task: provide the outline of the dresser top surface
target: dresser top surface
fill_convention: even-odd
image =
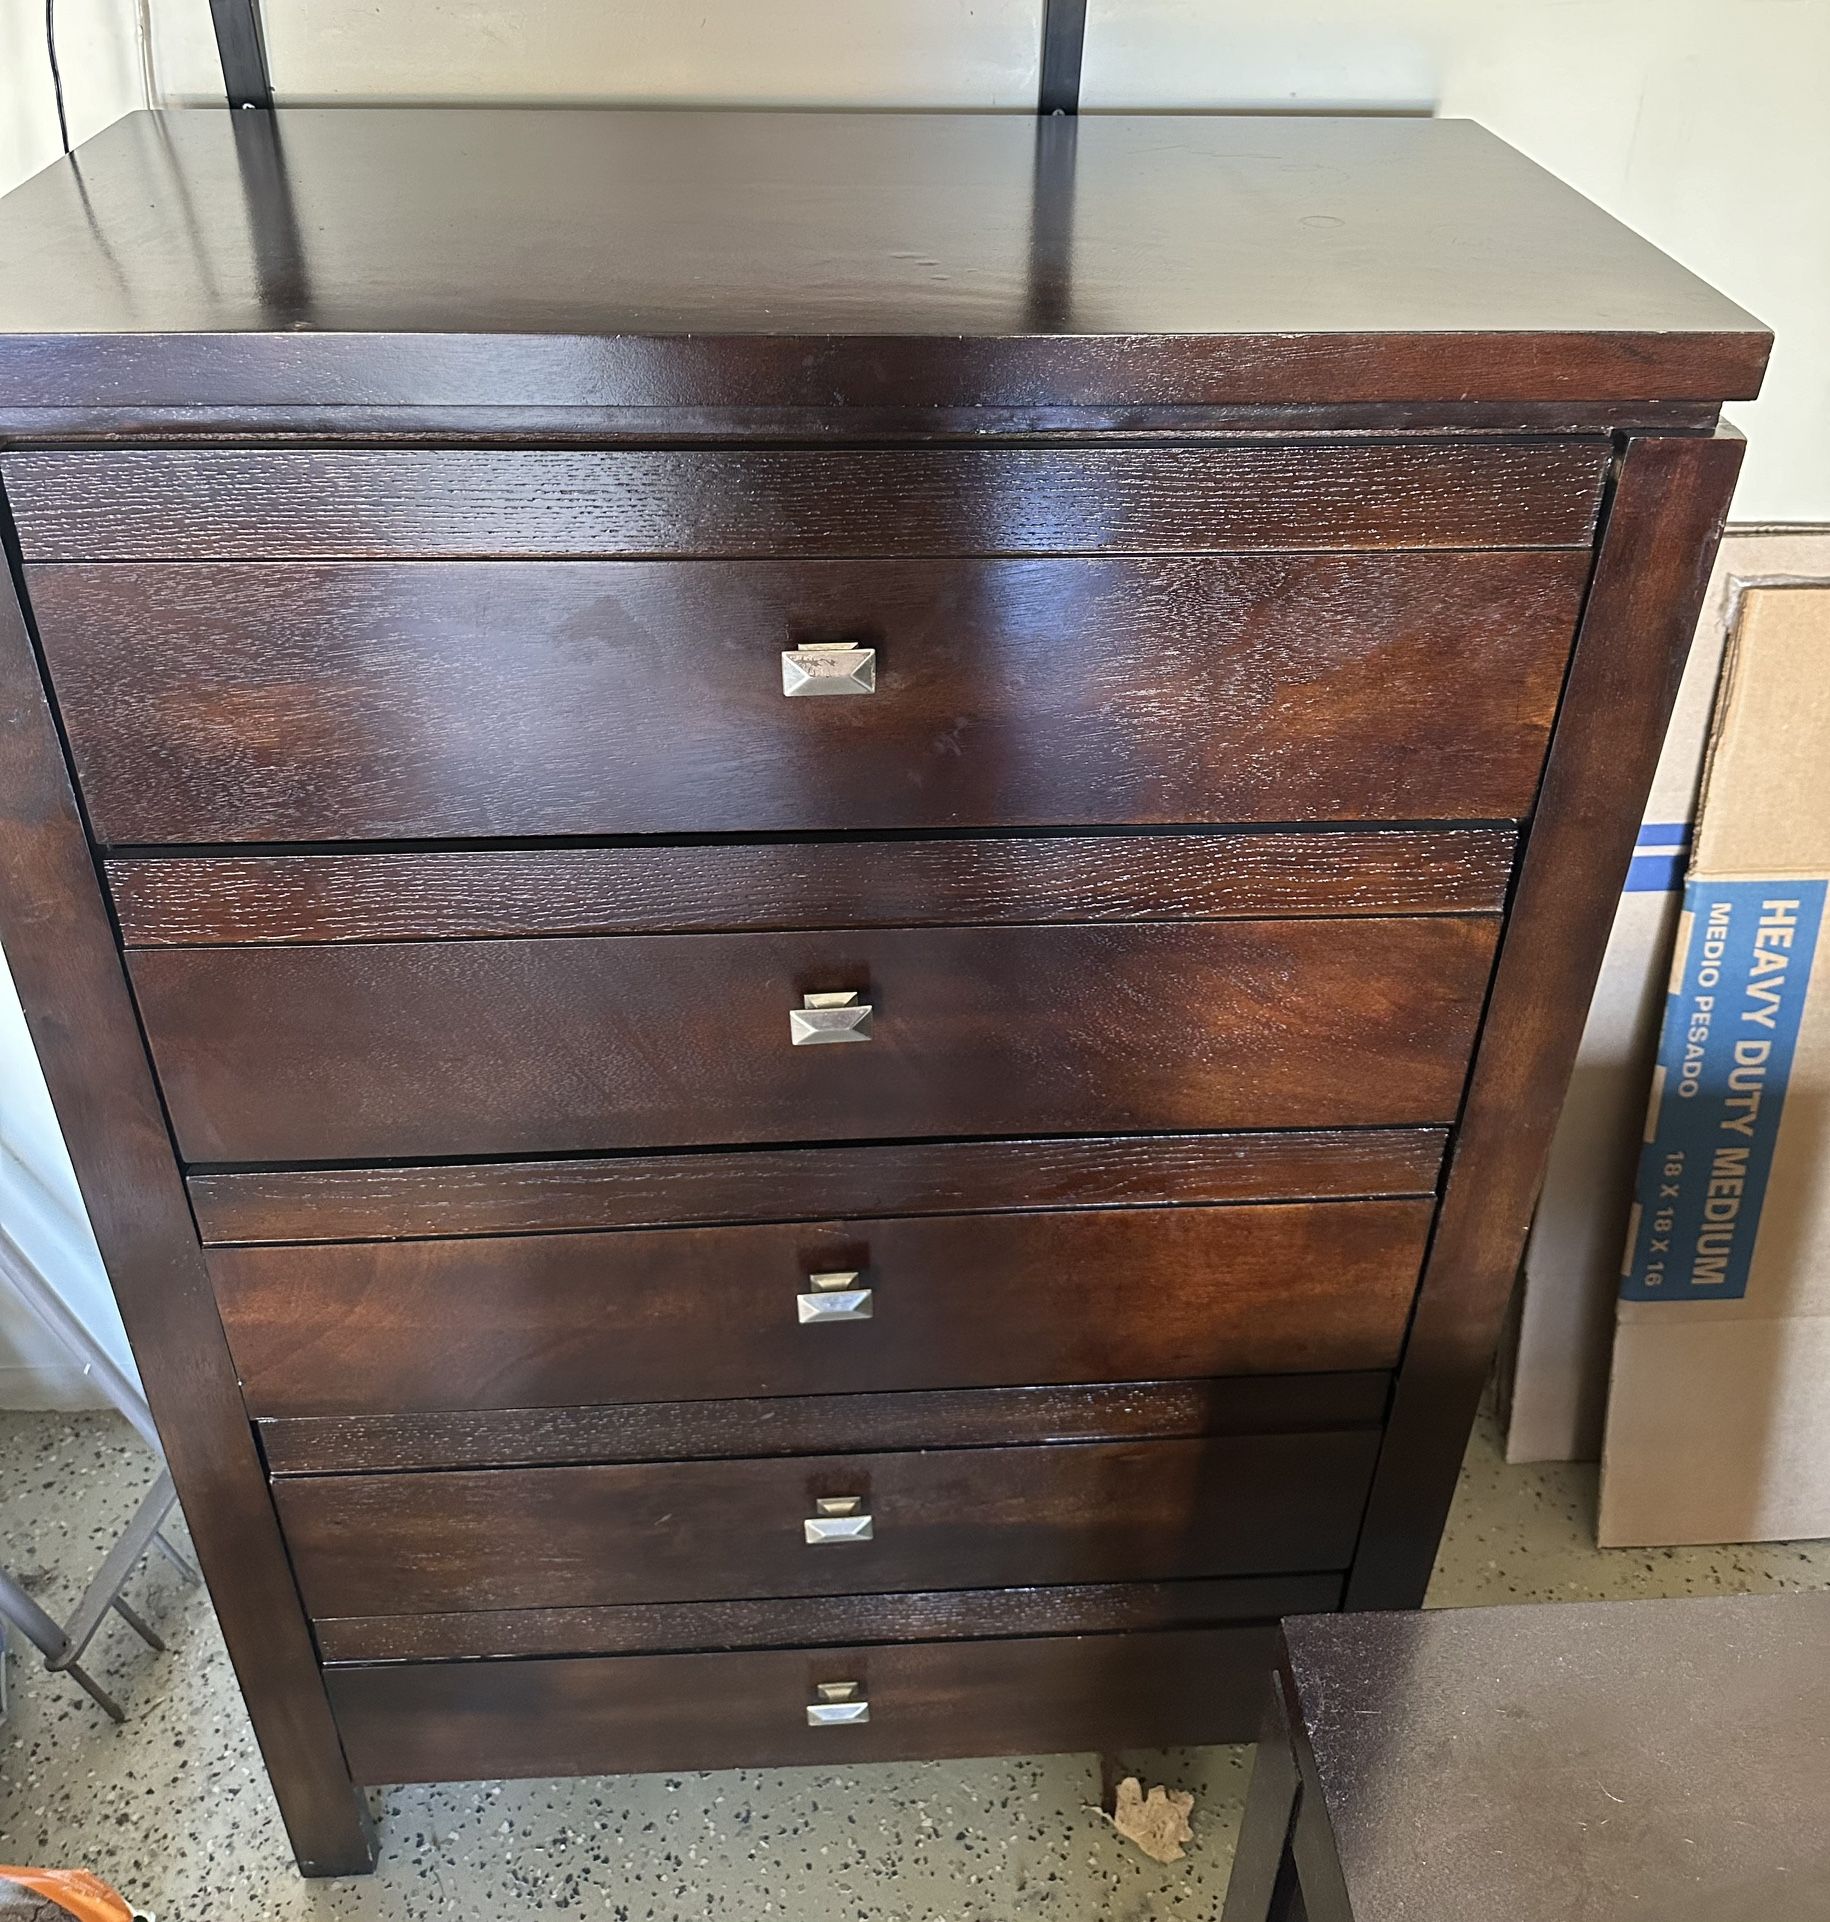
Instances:
[[[207,109],[132,114],[0,202],[0,407],[127,404],[1022,405],[1600,400],[1717,401],[1753,393],[1769,344],[1761,324],[1517,152],[1468,121],[1286,116],[1029,116],[351,107],[236,114]]]

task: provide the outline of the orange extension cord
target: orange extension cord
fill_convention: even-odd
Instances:
[[[134,1910],[116,1891],[86,1871],[62,1871],[0,1866],[0,1918],[8,1912],[5,1891],[7,1884],[43,1898],[83,1922],[134,1922]]]

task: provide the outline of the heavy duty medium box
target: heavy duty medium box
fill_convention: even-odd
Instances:
[[[1783,1539],[1830,1534],[1830,989],[1830,959],[1822,959],[1830,837],[1830,589],[1786,586],[1749,591],[1725,664],[1651,1093],[1623,1274],[1603,1461],[1600,1539],[1609,1546]]]
[[[1830,530],[1752,528],[1729,533],[1722,545],[1606,951],[1524,1259],[1521,1292],[1498,1375],[1506,1451],[1511,1462],[1595,1460],[1601,1453],[1623,1244],[1636,1175],[1648,1082],[1656,1051],[1700,779],[1727,636],[1746,593],[1772,584],[1830,583]]]

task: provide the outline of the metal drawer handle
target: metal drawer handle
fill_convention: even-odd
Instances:
[[[805,993],[800,1008],[790,1010],[791,1043],[797,1046],[869,1041],[872,1037],[873,1006],[861,1000],[858,992]]]
[[[810,1545],[871,1541],[875,1535],[873,1521],[860,1496],[816,1499],[815,1514],[804,1521],[804,1540]]]
[[[857,1286],[861,1275],[856,1271],[833,1271],[810,1274],[807,1278],[810,1289],[797,1295],[797,1316],[802,1325],[869,1320],[874,1316],[874,1289]]]
[[[872,647],[859,647],[840,642],[810,644],[785,650],[781,656],[782,692],[787,697],[805,697],[873,694],[876,690],[876,650]]]
[[[816,1684],[814,1694],[816,1699],[806,1707],[807,1723],[812,1726],[841,1726],[867,1723],[871,1720],[869,1700],[862,1692],[862,1685],[854,1682]]]

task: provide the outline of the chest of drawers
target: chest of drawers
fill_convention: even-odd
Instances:
[[[360,1783],[1142,1746],[1250,1737],[1278,1614],[1421,1598],[1740,450],[1718,405],[1756,390],[1768,343],[1758,325],[1479,132],[1453,123],[627,114],[352,110],[134,116],[0,206],[0,456],[12,590],[0,612],[0,925],[288,1827],[310,1873],[372,1858]]]

